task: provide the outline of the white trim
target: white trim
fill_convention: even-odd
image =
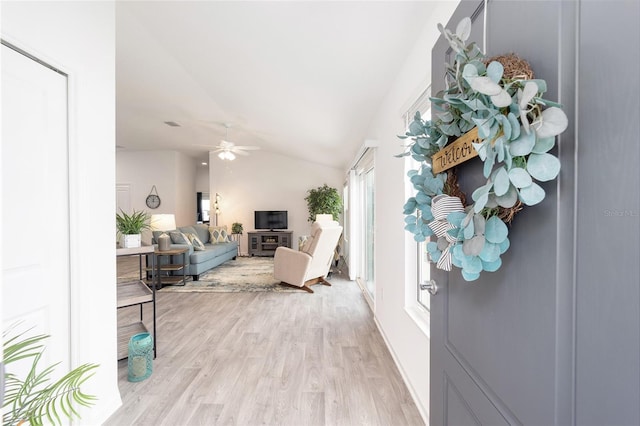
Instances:
[[[411,382],[408,378],[409,376],[402,367],[394,350],[378,321],[376,316],[374,314],[374,321],[378,330],[380,333],[390,353],[395,364],[398,369],[403,380],[424,422],[428,426],[429,424],[429,411],[428,407],[424,407],[419,397],[417,392],[413,387]]]

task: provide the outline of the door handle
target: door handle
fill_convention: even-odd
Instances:
[[[430,280],[428,281],[420,284],[421,291],[422,290],[427,290],[432,296],[436,295],[438,291],[438,287],[436,281],[434,280]]]

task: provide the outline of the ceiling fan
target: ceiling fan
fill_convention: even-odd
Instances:
[[[236,145],[232,142],[228,141],[228,129],[232,126],[226,122],[224,125],[226,130],[225,133],[225,139],[221,140],[219,144],[214,148],[217,148],[211,152],[218,153],[219,159],[231,161],[235,159],[237,154],[246,156],[250,153],[246,152],[249,151],[261,149],[257,146],[244,146]]]

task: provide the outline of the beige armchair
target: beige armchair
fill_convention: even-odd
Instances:
[[[325,278],[330,269],[331,263],[334,258],[334,251],[343,229],[336,221],[323,221],[313,223],[311,234],[299,252],[286,247],[278,247],[275,252],[274,265],[274,276],[281,284],[300,288],[308,292],[314,293],[310,286],[316,284],[331,285]]]

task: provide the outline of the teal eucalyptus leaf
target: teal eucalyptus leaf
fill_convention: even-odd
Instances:
[[[560,170],[560,161],[554,156],[545,152],[544,154],[531,154],[528,159],[527,164],[527,170],[531,176],[539,181],[549,181],[556,178]]]
[[[413,121],[410,125],[409,127],[409,131],[413,137],[414,136],[419,135],[424,133],[424,128],[422,123],[418,121]]]
[[[507,193],[510,185],[509,175],[505,169],[502,167],[498,169],[495,177],[494,186],[494,191],[497,196],[501,196]]]
[[[502,243],[498,244],[498,245],[500,249],[500,253],[503,254],[507,251],[510,246],[510,241],[507,237]]]
[[[545,197],[545,191],[538,185],[534,181],[530,186],[523,188],[519,190],[520,199],[525,205],[531,206],[540,203]]]
[[[478,154],[481,160],[484,161],[486,158],[487,152],[486,147],[486,143],[472,143],[472,145]]]
[[[430,205],[431,203],[431,197],[426,194],[423,192],[418,192],[415,197],[414,200],[417,204],[425,205],[423,204]]]
[[[496,61],[492,61],[486,68],[486,73],[490,80],[495,83],[499,83],[503,76],[504,68],[500,62]]]
[[[486,241],[481,251],[478,255],[483,262],[493,262],[500,258],[501,253],[500,248],[498,244],[487,242]]]
[[[485,233],[486,221],[484,217],[480,214],[474,214],[473,219],[475,229],[475,233],[479,235],[484,235]]]
[[[495,151],[491,150],[487,152],[487,157],[484,162],[483,171],[485,177],[488,177],[493,169],[493,167],[495,163]]]
[[[485,227],[485,236],[487,240],[492,243],[498,244],[502,242],[508,235],[508,229],[504,222],[496,216],[491,216],[487,221]]]
[[[533,132],[528,133],[525,131],[521,131],[519,137],[511,142],[510,147],[510,154],[513,156],[525,156],[531,153],[531,151],[535,144],[536,137]]]
[[[504,136],[507,140],[511,140],[512,128],[511,122],[509,121],[508,117],[502,114],[498,114],[497,118],[500,122],[501,123]],[[519,128],[519,124],[517,127]]]
[[[516,203],[518,199],[518,193],[515,187],[510,186],[506,194],[495,198],[498,205],[504,208],[508,208],[513,207]]]
[[[480,273],[472,273],[468,272],[468,270],[463,269],[461,272],[463,278],[468,282],[474,281],[478,279],[480,275]]]
[[[526,170],[518,167],[511,168],[508,173],[508,176],[510,180],[516,188],[522,188],[530,186],[532,182],[531,176],[529,174]]]
[[[499,85],[494,82],[489,78],[484,76],[472,78],[467,78],[471,88],[477,92],[490,96],[495,96],[500,94],[503,90]]]
[[[532,150],[533,153],[539,154],[546,153],[554,147],[555,143],[555,136],[547,138],[540,138],[539,135],[536,139],[536,142]]]
[[[563,110],[557,107],[551,107],[544,110],[536,122],[538,125],[536,128],[536,132],[539,138],[546,138],[558,135],[564,131],[568,126],[568,119]]]
[[[463,251],[465,255],[472,256],[478,256],[481,252],[485,243],[485,237],[482,235],[476,235],[469,239],[466,239],[463,243]]]
[[[467,256],[465,255],[462,260],[462,264],[463,272],[465,271],[471,274],[479,274],[483,268],[482,263],[479,257],[475,256]]]
[[[464,231],[463,235],[465,240],[468,240],[472,238],[475,234],[473,221],[469,221],[468,225],[463,227]]]
[[[406,215],[415,212],[417,204],[415,197],[410,197],[407,201],[403,207],[403,213]]]
[[[482,261],[483,269],[488,272],[494,272],[498,270],[501,266],[502,262],[500,258],[498,258],[498,259],[492,262],[490,262]]]
[[[518,121],[517,116],[512,112],[510,112],[507,116],[507,118],[511,126],[511,134],[509,137],[510,140],[514,140],[518,138],[520,135],[520,125]]]
[[[493,95],[491,96],[491,100],[494,105],[499,108],[503,108],[507,107],[512,104],[512,99],[510,95],[505,90],[501,90],[497,95]]]

